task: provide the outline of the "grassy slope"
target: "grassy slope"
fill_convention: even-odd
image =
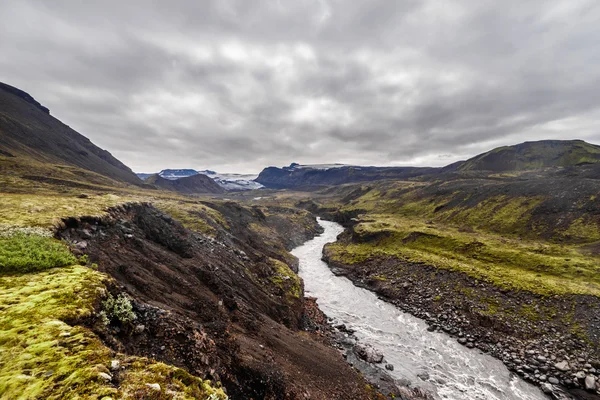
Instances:
[[[500,147],[477,156],[467,161],[458,168],[463,171],[485,170],[500,171],[518,171],[529,170],[547,167],[563,167],[587,163],[593,163],[600,162],[600,147],[578,140],[570,140],[564,141],[548,140],[536,142],[528,142],[517,145]]]
[[[191,376],[180,369],[146,359],[112,353],[91,330],[77,323],[92,316],[107,292],[105,287],[108,277],[85,266],[69,265],[76,261],[63,244],[51,238],[27,234],[17,233],[2,238],[2,251],[0,259],[0,399],[20,399],[43,398],[51,399],[72,398],[102,398],[106,396],[114,396],[118,398],[175,398],[207,398],[212,394],[214,399],[225,399],[223,391],[211,387],[210,383]],[[117,387],[103,379],[102,373],[114,374],[107,368],[114,358],[121,362],[120,381]],[[147,383],[157,383],[162,386],[160,393],[148,387]],[[24,242],[42,244],[34,247],[23,246]],[[30,270],[37,272],[23,273]]]
[[[115,398],[173,398],[173,394],[166,394],[165,387],[183,398],[205,398],[212,393],[215,399],[225,398],[221,391],[177,368],[146,359],[113,354],[90,329],[74,323],[90,316],[106,294],[104,283],[108,277],[88,267],[73,265],[78,262],[63,244],[49,237],[63,218],[83,216],[104,216],[107,208],[130,202],[150,202],[184,224],[188,228],[212,237],[229,228],[226,218],[218,211],[202,202],[209,198],[192,198],[168,192],[150,191],[131,186],[115,185],[105,180],[99,180],[92,190],[77,187],[87,179],[87,175],[70,174],[58,167],[58,173],[64,184],[30,181],[15,173],[9,179],[4,175],[6,192],[0,192],[0,301],[2,334],[0,338],[0,398],[101,398],[106,395]],[[273,249],[282,253],[281,260],[270,258],[270,267],[263,283],[272,290],[282,292],[291,303],[298,302],[302,284],[284,261],[293,262],[283,257],[284,249]],[[100,372],[110,372],[107,368],[116,357],[126,369],[120,373],[118,388],[98,377]],[[32,161],[20,174],[34,165],[40,175],[55,175],[56,166],[43,166]],[[264,235],[265,240],[277,233],[264,222],[248,227]],[[162,393],[153,393],[145,383],[160,383]],[[86,193],[89,197],[79,198],[80,193]],[[268,210],[264,208],[267,218],[271,217]],[[294,218],[292,213],[281,218]],[[213,203],[223,202],[212,198]]]
[[[385,183],[346,204],[337,204],[343,211],[364,210],[359,222],[355,229],[355,243],[339,243],[329,246],[333,259],[349,264],[380,256],[395,257],[414,262],[423,262],[440,268],[464,272],[478,279],[483,279],[501,287],[525,290],[543,295],[572,293],[600,295],[600,266],[597,256],[586,250],[600,238],[597,225],[582,223],[580,219],[574,219],[564,231],[575,235],[577,239],[568,244],[545,240],[530,229],[533,210],[543,202],[543,197],[493,196],[469,206],[459,202],[456,206],[443,208],[459,193],[452,193],[441,196],[423,196],[421,189],[428,185],[423,183]]]
[[[90,329],[77,323],[92,315],[107,293],[105,287],[108,277],[88,267],[76,265],[78,261],[63,244],[50,237],[53,228],[65,217],[89,215],[102,216],[107,208],[131,201],[157,201],[173,211],[184,198],[168,193],[143,191],[138,188],[102,185],[110,182],[100,181],[88,198],[78,198],[81,191],[77,185],[83,177],[61,173],[61,179],[69,179],[64,186],[42,182],[33,184],[15,174],[11,177],[3,176],[8,191],[0,195],[0,399],[63,398],[147,398],[151,399],[198,398],[226,399],[222,391],[180,369],[143,358],[113,354]],[[112,359],[119,359],[123,368],[119,375],[118,387],[100,378],[100,373],[113,373],[107,369]],[[213,224],[219,217],[218,213],[194,202],[196,207],[203,210]],[[47,168],[31,162],[42,173],[53,174],[55,167]],[[162,391],[157,392],[148,387],[146,383],[159,383]],[[196,220],[196,224],[209,225],[205,220]]]

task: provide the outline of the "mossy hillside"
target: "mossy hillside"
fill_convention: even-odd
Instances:
[[[194,377],[177,368],[145,359],[114,354],[86,327],[69,325],[90,317],[94,311],[94,307],[106,293],[105,285],[106,275],[82,266],[68,266],[31,274],[0,276],[0,399],[30,399],[34,398],[55,399],[99,399],[103,397],[165,399],[172,398],[205,399],[212,395],[214,399],[226,399],[224,393],[207,382]],[[102,379],[99,373],[111,373],[107,367],[115,356],[122,359],[123,370],[118,388]],[[160,383],[162,392],[156,392],[147,387],[145,383]],[[172,394],[165,393],[168,388]]]
[[[76,257],[72,255],[68,248],[64,243],[52,238],[17,231],[5,236],[0,233],[0,275],[15,273],[22,273],[45,270],[56,267],[62,267],[78,263]]]
[[[153,202],[154,206],[173,217],[184,225],[188,229],[196,231],[209,236],[216,236],[217,228],[230,229],[223,215],[216,210],[205,205],[198,201],[169,200],[161,199]]]
[[[78,198],[73,195],[49,194],[45,195],[27,194],[12,194],[0,193],[0,226],[16,226],[27,227],[34,226],[51,228],[60,223],[61,219],[74,216],[101,216],[106,214],[106,209],[130,201],[135,201],[135,198],[110,194],[91,195],[87,198]]]
[[[600,266],[595,257],[582,254],[576,246],[564,246],[543,242],[521,240],[478,232],[470,232],[440,224],[428,224],[419,219],[404,218],[394,215],[369,214],[368,219],[354,227],[355,232],[352,244],[339,242],[327,246],[333,260],[348,264],[353,264],[377,257],[395,257],[402,260],[418,263],[425,263],[440,268],[456,271],[464,272],[473,277],[491,282],[500,287],[524,290],[544,295],[555,294],[574,293],[600,295]]]
[[[497,148],[468,160],[458,168],[462,171],[481,170],[504,171],[520,171],[538,169],[546,167],[566,167],[586,163],[595,163],[600,161],[600,147],[580,140],[567,140],[563,141],[551,140],[534,142],[527,142],[512,146],[506,146]]]
[[[553,182],[540,182],[533,186],[523,182],[501,183],[484,180],[454,180],[456,181],[408,184],[404,182],[384,182],[374,183],[370,191],[340,207],[341,212],[350,212],[358,210],[365,213],[394,214],[403,217],[419,218],[430,220],[459,228],[499,234],[506,236],[575,244],[597,242],[600,238],[600,215],[596,211],[599,205],[595,191],[595,184],[586,182],[573,184],[572,190],[547,188]]]
[[[15,193],[21,192],[32,193],[66,191],[79,188],[79,189],[110,190],[116,188],[125,188],[127,185],[97,173],[71,165],[37,161],[27,155],[23,154],[15,157],[7,157],[0,155],[0,187]]]
[[[270,262],[272,266],[272,272],[269,278],[272,284],[281,290],[286,296],[287,300],[293,303],[300,299],[302,295],[302,287],[300,279],[289,267],[286,263],[270,257]]]

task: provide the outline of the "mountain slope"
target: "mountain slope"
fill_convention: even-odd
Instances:
[[[544,141],[526,142],[511,146],[500,147],[479,155],[468,160],[458,167],[458,171],[470,171],[481,170],[498,172],[503,171],[520,171],[536,169],[547,167],[564,167],[587,163],[595,163],[600,162],[600,146],[590,144],[581,140],[542,140]]]
[[[225,189],[223,188],[212,179],[202,174],[198,174],[174,180],[165,179],[158,174],[154,174],[144,181],[148,184],[154,185],[160,188],[181,193],[188,194],[210,193],[215,194],[225,193]]]
[[[141,184],[141,180],[126,166],[114,157],[107,151],[96,146],[88,139],[53,117],[49,115],[49,110],[36,101],[26,92],[0,82],[0,156],[11,158],[13,162],[26,161],[33,161],[41,163],[52,164],[70,165],[102,175],[114,180],[134,184]]]
[[[367,167],[342,165],[328,166],[316,166],[292,164],[288,167],[279,168],[275,167],[270,167],[263,169],[255,181],[269,188],[292,188],[305,187],[317,185],[336,185],[355,182],[359,182],[386,179],[405,179],[438,171],[438,169],[434,168],[400,167]]]

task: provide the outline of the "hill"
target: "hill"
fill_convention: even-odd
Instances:
[[[402,167],[371,167],[340,165],[318,166],[292,164],[288,167],[279,168],[275,167],[270,167],[263,169],[255,181],[258,182],[268,188],[280,189],[285,188],[302,188],[320,186],[337,185],[356,182],[364,182],[385,179],[406,179],[417,176],[431,173],[435,173],[440,169],[434,168]]]
[[[161,177],[158,173],[146,178],[145,183],[153,185],[160,188],[185,194],[198,194],[205,193],[217,194],[224,193],[226,190],[212,179],[203,174],[199,174],[172,180]]]
[[[457,166],[458,171],[491,171],[495,172],[506,171],[521,171],[538,169],[548,167],[566,167],[589,163],[595,163],[600,162],[600,147],[581,140],[541,140],[543,141],[525,142],[517,145],[500,147],[472,158]]]
[[[78,167],[84,170],[93,172],[116,181],[139,185],[141,181],[131,170],[107,151],[96,146],[88,139],[50,115],[48,108],[43,106],[27,93],[4,83],[0,83],[0,158],[8,158],[14,171],[16,164],[23,169],[25,164],[41,163],[49,167],[58,165]],[[33,175],[40,174],[42,179],[46,177],[44,173],[37,171]]]

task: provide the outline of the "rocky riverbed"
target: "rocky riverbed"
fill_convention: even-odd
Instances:
[[[528,293],[501,290],[488,283],[478,281],[460,273],[442,270],[424,264],[410,263],[396,259],[372,259],[351,266],[332,261],[329,252],[325,248],[324,257],[335,274],[346,276],[357,285],[373,291],[402,310],[426,321],[429,325],[428,331],[442,331],[453,336],[461,344],[470,348],[476,348],[503,361],[506,366],[525,380],[537,385],[553,399],[600,399],[600,355],[598,351],[600,319],[600,300],[592,296],[578,296],[542,298]]]

